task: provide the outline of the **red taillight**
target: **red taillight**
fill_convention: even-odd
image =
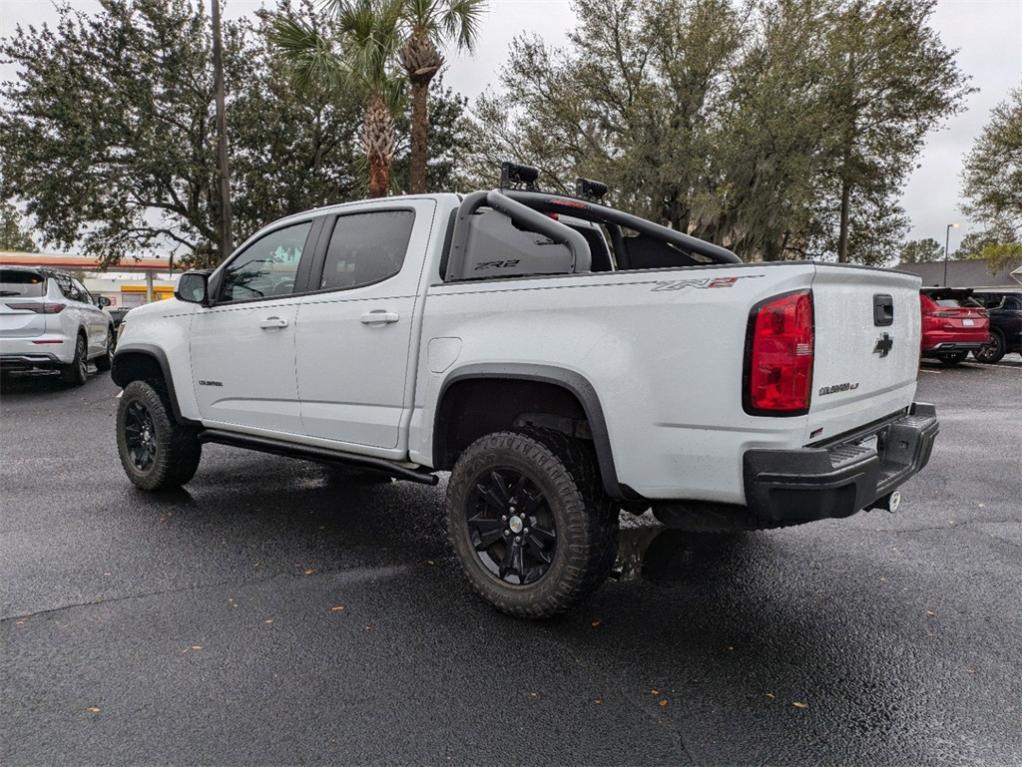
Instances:
[[[750,316],[746,346],[744,406],[748,413],[763,415],[798,415],[807,412],[810,402],[814,356],[814,327],[812,293],[808,289],[770,299],[756,306]]]
[[[20,311],[27,311],[39,314],[57,314],[64,310],[66,304],[54,303],[7,303],[8,308]]]

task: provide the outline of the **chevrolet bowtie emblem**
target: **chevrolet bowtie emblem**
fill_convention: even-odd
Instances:
[[[889,334],[884,332],[877,341],[873,351],[873,353],[877,354],[881,357],[886,357],[889,353],[893,346],[893,338]]]

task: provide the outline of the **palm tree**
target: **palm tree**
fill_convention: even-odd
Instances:
[[[429,84],[444,63],[444,58],[437,48],[452,39],[459,49],[472,50],[477,39],[482,14],[486,6],[486,0],[401,0],[401,19],[405,30],[405,39],[399,50],[400,61],[412,88],[411,148],[410,169],[410,193],[423,193],[427,191],[427,146],[428,118],[427,103]]]
[[[361,140],[367,158],[369,196],[374,197],[386,196],[390,186],[390,172],[395,146],[395,115],[402,106],[403,82],[391,65],[401,43],[402,0],[333,0],[334,19],[330,28],[325,33],[304,20],[278,15],[272,19],[268,36],[270,42],[291,66],[296,84],[300,87],[314,87],[321,84],[329,88],[359,87],[365,94],[365,111]]]

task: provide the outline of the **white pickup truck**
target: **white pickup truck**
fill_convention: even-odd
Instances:
[[[666,525],[691,529],[748,530],[784,526],[897,505],[897,487],[927,463],[938,428],[934,407],[914,402],[920,347],[919,277],[884,270],[818,263],[743,263],[730,251],[601,204],[590,192],[599,185],[580,181],[580,197],[512,187],[478,193],[395,197],[322,208],[283,219],[255,234],[213,273],[184,273],[174,299],[134,309],[122,324],[111,375],[121,388],[116,432],[122,463],[131,482],[148,491],[184,484],[194,476],[206,441],[357,468],[405,480],[437,483],[435,472],[449,470],[446,512],[450,543],[474,589],[502,611],[525,617],[546,617],[574,605],[600,584],[614,564],[619,510],[651,510]]]

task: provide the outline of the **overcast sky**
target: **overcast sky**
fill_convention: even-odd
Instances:
[[[962,228],[951,233],[951,250],[971,226],[958,210],[961,161],[988,118],[990,110],[1013,88],[1022,84],[1022,0],[940,0],[932,22],[946,45],[959,50],[958,62],[979,90],[968,99],[966,111],[929,135],[917,169],[906,187],[902,203],[912,222],[911,238],[932,237],[942,243],[947,223],[962,222]],[[570,0],[490,0],[490,9],[485,20],[477,52],[472,57],[450,54],[446,82],[472,99],[494,82],[512,37],[522,32],[537,32],[552,44],[562,44],[574,21]],[[46,0],[0,0],[0,35],[8,35],[16,24],[37,24],[56,19],[53,3]],[[264,5],[263,0],[226,0],[225,16],[234,17],[249,14]],[[96,0],[76,0],[70,4],[88,11],[98,7]],[[14,75],[9,66],[0,65],[0,77],[7,80]]]

